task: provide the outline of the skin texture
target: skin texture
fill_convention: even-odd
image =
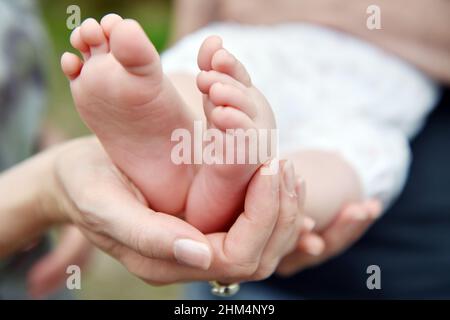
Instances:
[[[278,4],[273,7],[273,1],[266,1],[256,7],[251,5],[255,1],[249,0],[244,8],[241,1],[225,1],[228,6],[237,8],[242,16],[241,20],[250,23],[277,23],[285,20],[287,13],[290,21],[306,21],[326,25],[351,33],[378,44],[414,64],[438,80],[449,82],[449,69],[445,63],[449,61],[448,56],[448,31],[448,3],[444,1],[426,1],[427,8],[425,16],[420,8],[424,1],[378,1],[382,6],[383,32],[368,32],[364,26],[366,21],[361,22],[353,18],[361,15],[364,20],[367,15],[361,14],[372,1],[347,1],[348,6],[338,5],[336,1],[281,1],[288,6]],[[340,221],[339,217],[347,223],[332,223],[321,233],[305,233],[299,240],[298,252],[292,254],[284,260],[279,269],[281,273],[288,274],[323,261],[345,249],[371,224],[376,216],[373,212],[380,211],[379,203],[373,201],[371,206],[363,203],[346,206],[335,220]],[[2,209],[16,207],[33,214],[29,216],[30,220],[36,218],[36,226],[45,228],[48,224],[41,221],[41,215],[29,209],[36,207],[33,196],[39,194],[32,186],[26,195],[7,197],[9,203],[1,203]],[[20,247],[34,238],[33,228],[28,228],[25,223],[18,221],[9,226],[8,237],[15,234],[12,230],[17,227],[27,230],[25,239],[15,247]],[[189,32],[214,19],[210,16],[205,19],[192,18],[198,24],[192,28],[192,23],[186,23],[175,38]],[[8,181],[20,185],[20,181],[26,182],[26,179],[14,180],[6,177],[11,177],[10,172],[1,176],[0,181]],[[177,84],[185,81],[185,75],[171,75]],[[189,90],[192,101],[196,101],[198,97],[193,90]],[[224,8],[222,19],[229,17],[226,12],[234,9]],[[419,21],[420,32],[410,21]],[[46,207],[45,201],[38,201],[37,207]],[[410,15],[421,14],[420,19],[410,19]],[[201,103],[194,102],[189,104],[201,107]],[[188,85],[196,87],[189,77]],[[213,11],[216,6],[211,5],[207,11]],[[199,12],[189,5],[190,12]],[[38,174],[32,174],[36,179],[43,178]],[[291,266],[291,271],[286,271],[286,266]],[[291,8],[287,5],[296,6],[295,10]],[[12,248],[2,252],[11,252]],[[23,172],[30,172],[25,167]],[[388,16],[383,15],[388,10]],[[46,198],[40,194],[39,198]],[[209,4],[215,2],[208,0]],[[404,10],[405,5],[409,10]],[[190,16],[185,9],[185,14]],[[212,16],[217,16],[216,11]]]
[[[227,229],[235,219],[242,207],[247,185],[254,173],[267,159],[260,159],[254,164],[237,164],[225,165],[203,164],[197,167],[191,164],[181,165],[175,164],[171,156],[176,143],[171,141],[171,134],[178,128],[188,129],[193,137],[194,111],[186,104],[191,100],[182,98],[189,93],[179,94],[168,77],[163,74],[158,54],[140,26],[134,20],[124,20],[113,13],[104,17],[100,24],[90,18],[84,21],[71,35],[71,43],[83,56],[83,61],[73,54],[65,53],[61,60],[62,69],[68,78],[75,103],[82,118],[97,136],[114,162],[139,188],[152,208],[177,215],[184,215],[187,221],[204,233],[209,233]],[[203,114],[200,119],[206,119],[205,127],[218,129],[220,136],[225,142],[227,129],[271,130],[275,128],[275,122],[270,106],[262,94],[254,87],[244,66],[222,46],[221,38],[209,37],[203,43],[198,52],[198,64],[201,71],[197,80],[198,89],[203,95]],[[105,79],[104,73],[111,75]]]
[[[283,162],[279,175],[271,176],[256,174],[250,183],[245,202],[245,209],[227,233],[214,233],[206,236],[185,222],[175,217],[148,209],[142,195],[114,166],[97,140],[93,138],[85,138],[66,143],[46,151],[7,171],[0,176],[0,191],[9,201],[0,203],[1,225],[0,258],[25,247],[50,226],[62,223],[74,223],[91,242],[123,263],[130,271],[150,284],[165,284],[193,280],[246,281],[263,279],[273,273],[282,257],[296,248],[298,235],[303,227],[303,213],[304,189],[299,180],[295,185],[295,189],[291,190],[286,182]],[[190,239],[206,246],[210,259],[205,263],[205,257],[198,263],[177,260],[173,244],[179,239]],[[29,186],[20,193],[14,191],[23,184]]]
[[[57,288],[59,283],[63,282],[65,275],[64,270],[67,265],[75,263],[79,264],[86,259],[90,250],[90,245],[82,234],[72,227],[65,228],[61,237],[61,242],[55,250],[36,264],[29,273],[28,281],[31,294],[36,297],[41,297]],[[186,77],[183,75],[172,75],[172,82],[180,87],[191,86],[188,90],[183,90],[185,100],[189,106],[193,106],[193,111],[200,119],[203,115],[203,110],[201,106],[202,101],[201,94],[190,76]],[[312,232],[301,238],[299,242],[298,248],[306,257],[311,254],[314,258],[324,247],[322,238]],[[69,72],[77,73],[81,65],[78,60],[73,60]],[[309,231],[314,227],[314,223],[310,220],[306,220],[305,225],[308,224],[305,231]],[[364,221],[358,220],[354,221],[349,221],[356,227]],[[205,81],[201,81],[201,76],[198,81],[200,88],[204,87]],[[200,68],[209,69],[204,63],[199,62]],[[359,208],[361,214],[364,210],[364,206]],[[331,231],[336,230],[331,227]],[[205,73],[203,77],[205,80]]]

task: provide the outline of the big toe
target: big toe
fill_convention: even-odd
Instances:
[[[161,67],[158,54],[152,43],[150,42],[141,26],[134,20],[126,19],[116,23],[111,31],[110,38],[110,44],[111,52],[117,60],[127,71],[136,75],[148,75],[152,73],[161,71]]]

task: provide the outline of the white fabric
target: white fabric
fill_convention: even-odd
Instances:
[[[407,63],[367,43],[346,34],[316,26],[298,23],[282,24],[274,26],[254,26],[229,23],[214,23],[184,38],[162,55],[164,72],[198,72],[196,61],[198,50],[203,40],[209,35],[218,34],[224,39],[224,46],[243,62],[250,74],[253,82],[267,98],[275,113],[280,134],[280,149],[285,153],[307,148],[338,151],[353,166],[359,175],[367,197],[379,197],[387,204],[401,191],[406,178],[410,160],[408,141],[418,132],[426,116],[434,106],[438,95],[437,86],[429,79]]]

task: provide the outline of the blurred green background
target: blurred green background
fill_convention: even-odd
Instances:
[[[140,23],[158,50],[162,51],[165,47],[170,33],[171,15],[171,2],[167,0],[114,0],[102,1],[82,0],[78,1],[70,0],[40,0],[39,3],[43,20],[48,32],[51,48],[48,60],[49,66],[49,105],[47,117],[47,123],[63,132],[69,138],[87,134],[89,132],[80,119],[74,107],[71,97],[68,83],[60,69],[60,57],[63,52],[68,51],[75,52],[69,42],[70,31],[66,25],[66,19],[70,16],[66,12],[68,5],[78,5],[81,10],[81,21],[89,17],[99,19],[106,14],[113,12],[118,14],[125,18],[133,18]],[[83,275],[82,289],[76,293],[79,298],[84,299],[174,299],[180,297],[180,286],[152,287],[128,273],[119,263],[97,250],[93,255],[91,262],[84,270]]]
[[[78,1],[68,0],[40,0],[39,2],[42,16],[48,32],[51,47],[49,60],[50,69],[49,78],[50,82],[48,122],[62,130],[71,137],[77,136],[88,133],[75,111],[71,97],[68,84],[60,69],[60,57],[64,51],[76,52],[70,45],[69,40],[71,31],[66,27],[66,21],[69,16],[66,12],[69,5],[78,5],[81,10],[81,21],[91,16],[99,20],[106,14],[113,12],[118,14],[125,18],[133,18],[141,24],[153,43],[159,51],[164,49],[170,32],[171,16],[171,1],[167,0],[102,0],[96,1],[82,0]]]

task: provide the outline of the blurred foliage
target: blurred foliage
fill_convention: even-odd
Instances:
[[[133,0],[124,1],[120,0],[100,0],[96,1],[88,0],[40,0],[39,4],[43,21],[47,29],[51,52],[48,58],[49,72],[49,104],[47,122],[52,126],[63,131],[69,137],[73,137],[83,135],[89,132],[83,124],[76,111],[70,93],[69,84],[60,70],[60,57],[64,51],[77,52],[70,46],[69,39],[71,31],[66,27],[66,21],[69,16],[66,12],[68,5],[78,5],[81,10],[81,20],[91,17],[100,20],[105,14],[114,12],[125,18],[133,18],[140,23],[156,47],[160,51],[164,49],[170,32],[170,13],[171,5],[170,1],[158,0],[147,0],[143,1]],[[91,265],[83,275],[83,287],[77,296],[83,299],[164,299],[177,298],[180,291],[179,286],[171,286],[156,288],[150,286],[130,274],[116,261],[104,254],[97,251],[94,255]]]
[[[49,73],[49,103],[48,122],[53,126],[62,130],[70,137],[86,134],[88,131],[81,121],[73,105],[68,84],[60,69],[60,57],[64,51],[76,52],[70,45],[69,40],[71,31],[66,27],[66,21],[69,16],[66,11],[69,5],[78,5],[81,10],[81,21],[89,17],[99,20],[107,13],[116,13],[125,18],[133,18],[140,23],[155,46],[160,51],[164,49],[170,32],[171,16],[171,0],[100,0],[96,1],[88,0],[40,0],[39,4],[43,20],[47,29],[52,50],[49,59],[50,68]]]

